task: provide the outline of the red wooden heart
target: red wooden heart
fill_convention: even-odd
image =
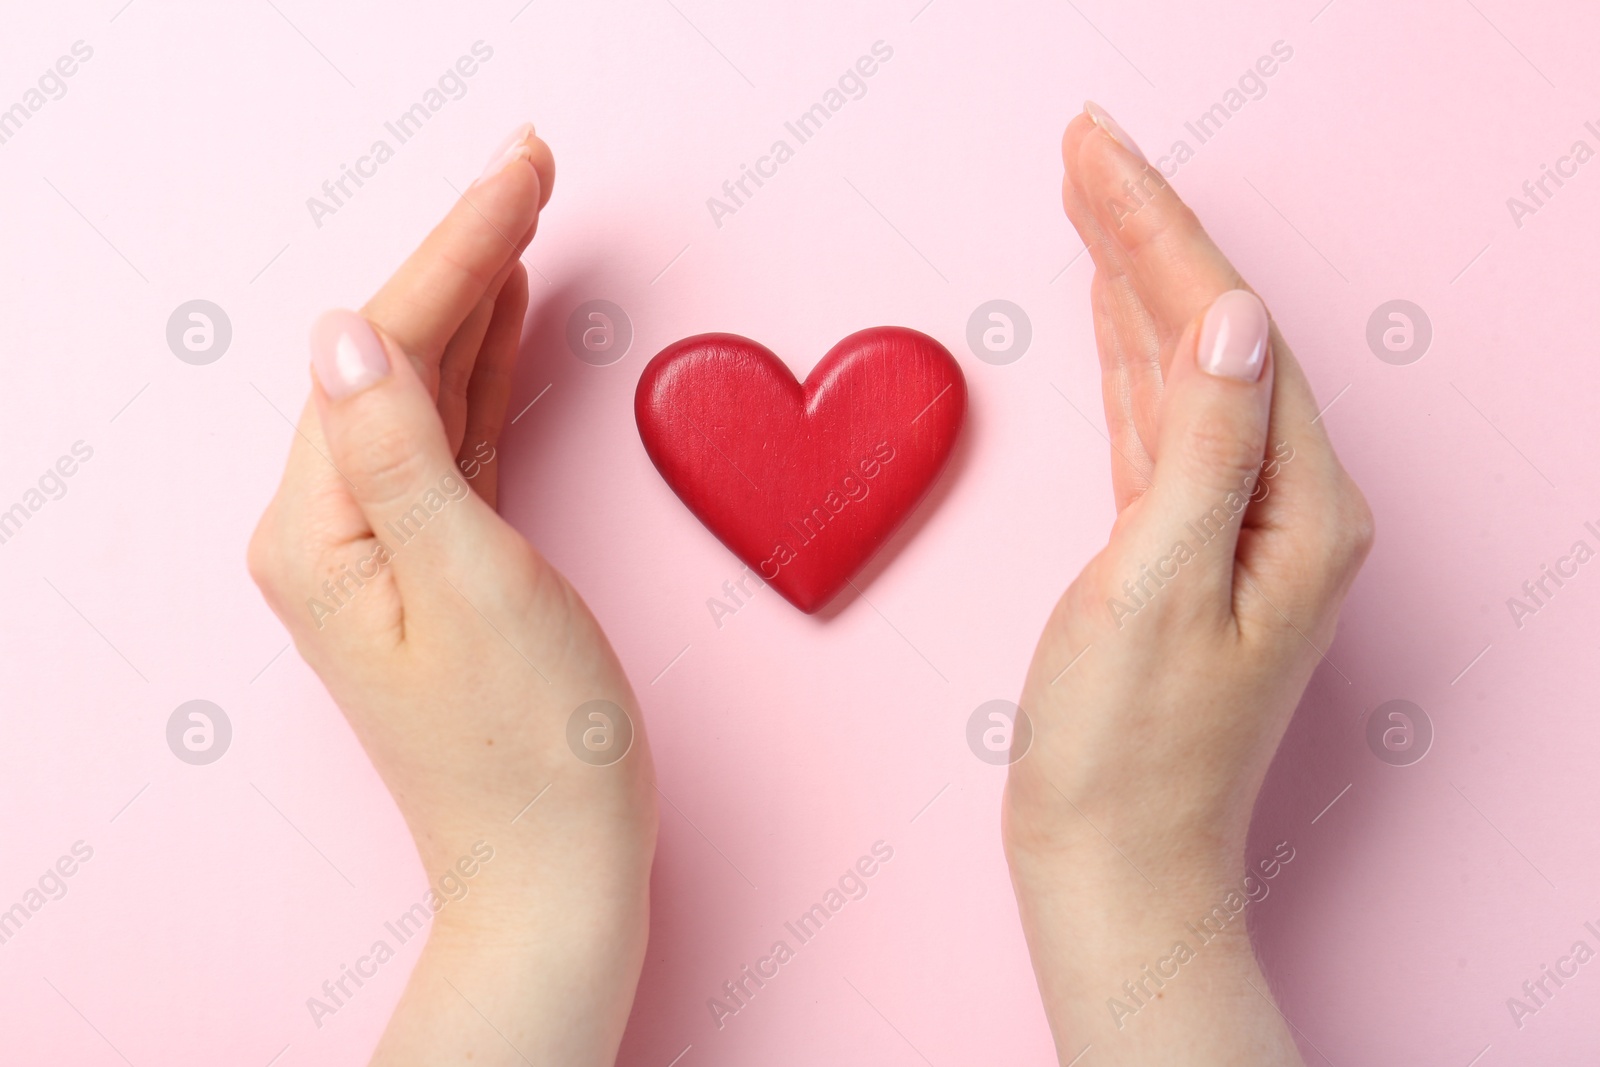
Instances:
[[[645,368],[635,395],[636,418],[645,449],[664,479],[702,523],[769,585],[807,614],[822,608],[889,538],[928,491],[949,458],[967,408],[966,384],[956,360],[934,339],[911,329],[878,326],[845,337],[824,356],[802,385],[770,349],[733,334],[704,334],[680,340],[658,353]]]

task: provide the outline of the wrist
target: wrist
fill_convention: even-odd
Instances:
[[[1172,955],[1179,944],[1211,958],[1254,961],[1247,929],[1248,911],[1262,894],[1253,880],[1248,890],[1243,869],[1147,863],[1137,867],[1101,840],[1105,855],[1084,851],[1043,856],[1007,847],[1008,860],[1023,922],[1030,933],[1069,946],[1074,969],[1093,976],[1100,1003],[1126,978],[1135,977],[1141,967]]]
[[[411,914],[430,913],[434,939],[446,939],[463,947],[477,941],[505,944],[600,943],[643,925],[648,912],[648,889],[654,849],[654,820],[643,820],[634,832],[569,834],[546,832],[541,825],[509,825],[491,834],[477,835],[454,828],[447,832],[417,836],[417,847],[428,882]]]
[[[447,902],[433,918],[425,946],[372,1064],[414,1065],[474,1061],[486,1064],[554,1062],[591,1067],[613,1063],[643,962],[648,936],[648,899],[642,888],[617,893],[607,889],[580,865],[566,867],[560,879],[534,879],[508,866],[496,882],[492,861],[465,896]]]
[[[1251,898],[1243,893],[1243,870],[1221,866],[1144,862],[1139,872],[1102,839],[1099,854],[1087,845],[1075,851],[1043,853],[1007,846],[1021,920],[1062,1064],[1071,1061],[1091,1044],[1099,1063],[1118,1064],[1181,1062],[1196,1064],[1295,1062],[1286,1056],[1242,1057],[1222,1036],[1226,1030],[1273,1032],[1273,1013],[1247,928]]]
[[[1269,894],[1295,855],[1286,841],[1245,863],[1242,828],[1235,836],[1177,831],[1182,822],[1143,822],[1149,811],[1117,806],[1075,808],[1055,793],[1060,811],[1019,804],[1009,787],[1004,808],[1004,841],[1020,913],[1046,1009],[1064,1064],[1093,1042],[1098,1059],[1110,1064],[1183,1061],[1196,1064],[1300,1062],[1273,1006],[1248,933],[1249,912]]]
[[[1244,872],[1244,843],[1249,819],[1228,820],[1207,812],[1183,813],[1179,804],[1148,795],[1121,801],[1087,798],[1075,803],[1049,782],[1021,767],[1013,767],[1002,802],[1002,840],[1019,892],[1038,884],[1087,898],[1136,899],[1146,895],[1192,904],[1219,888],[1238,884]]]

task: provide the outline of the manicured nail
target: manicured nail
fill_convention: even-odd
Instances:
[[[534,134],[534,126],[530,123],[524,122],[515,129],[495,151],[477,181],[481,183],[497,174],[518,159],[531,159],[531,149],[527,142]]]
[[[1143,162],[1149,162],[1137,144],[1121,126],[1101,107],[1092,101],[1086,101],[1084,110],[1094,123],[1124,148]]]
[[[382,342],[364,318],[350,310],[337,309],[324,312],[312,326],[310,344],[313,370],[325,393],[333,400],[340,400],[368,388],[390,374],[390,364]]]
[[[1269,320],[1266,309],[1258,297],[1246,290],[1236,289],[1227,292],[1216,298],[1206,313],[1202,326],[1197,355],[1200,367],[1212,375],[1248,382],[1259,380],[1265,360],[1268,341]]]

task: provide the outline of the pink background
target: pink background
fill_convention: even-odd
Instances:
[[[571,577],[606,625],[643,700],[665,795],[652,946],[621,1062],[631,1065],[1044,1063],[1052,1056],[997,838],[1002,771],[972,757],[962,732],[979,702],[1014,696],[1048,606],[1106,535],[1112,511],[1086,292],[1091,268],[1059,207],[1059,132],[1086,95],[1100,100],[1157,157],[1279,39],[1294,55],[1175,179],[1222,245],[1268,300],[1316,386],[1334,440],[1377,511],[1380,538],[1269,778],[1250,847],[1290,840],[1298,854],[1253,916],[1268,976],[1311,1061],[1362,1065],[1571,1064],[1599,1057],[1600,961],[1589,964],[1519,1030],[1505,1002],[1600,919],[1597,561],[1518,629],[1505,602],[1600,520],[1594,457],[1594,234],[1600,231],[1600,162],[1591,162],[1519,228],[1504,202],[1600,120],[1599,15],[1585,4],[1350,0],[1187,4],[887,2],[745,6],[686,0],[578,5],[507,0],[471,5],[106,1],[10,7],[0,47],[0,107],[81,38],[94,56],[0,151],[6,230],[0,509],[81,438],[95,455],[0,552],[5,739],[0,751],[0,909],[81,838],[95,855],[0,953],[0,1043],[6,1063],[311,1065],[362,1063],[402,988],[416,942],[318,1030],[304,1002],[424,891],[425,879],[399,818],[348,729],[244,574],[244,542],[279,475],[306,382],[304,332],[318,309],[363,301],[477,172],[490,148],[521,118],[535,119],[560,161],[556,195],[530,253],[536,307],[513,410],[552,387],[506,436],[506,511]],[[754,335],[804,371],[844,333],[890,321],[939,336],[963,362],[973,399],[964,449],[931,505],[834,619],[804,618],[767,590],[717,628],[705,603],[740,566],[675,500],[645,459],[629,404],[643,362],[671,339],[714,328]],[[704,1003],[879,838],[895,859],[721,1032]],[[481,38],[494,57],[339,213],[314,226],[304,203]],[[894,57],[739,213],[715,226],[704,203],[880,39]],[[601,369],[577,361],[560,340],[567,313],[592,297],[622,304],[637,332],[627,358]],[[1419,703],[1437,731],[1432,752],[1408,768],[1381,763],[1362,739],[1366,713],[1392,697]],[[1394,297],[1417,301],[1433,320],[1432,350],[1409,367],[1380,363],[1363,340],[1371,311]],[[215,765],[186,766],[165,745],[167,716],[195,697],[216,701],[233,721],[233,746]],[[167,315],[200,296],[231,316],[233,346],[209,367],[180,363],[164,343]],[[1026,309],[1035,339],[1015,364],[980,363],[964,342],[967,316],[997,296]]]

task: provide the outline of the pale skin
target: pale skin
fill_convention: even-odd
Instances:
[[[477,183],[361,313],[384,340],[392,371],[363,390],[334,401],[315,376],[283,480],[249,547],[250,572],[344,713],[400,807],[433,883],[483,841],[495,854],[467,883],[469,895],[444,907],[372,1061],[383,1066],[469,1062],[487,1067],[529,1062],[600,1066],[614,1061],[641,967],[648,928],[648,882],[657,826],[648,744],[629,683],[597,623],[572,587],[496,511],[498,462],[477,463],[482,442],[499,443],[528,295],[520,258],[555,179],[551,153],[530,129],[504,168]],[[373,556],[376,534],[443,483],[472,487],[441,510],[330,617],[315,617],[307,598],[332,603],[320,586]],[[636,727],[632,749],[617,763],[599,768],[576,759],[565,738],[569,714],[594,698],[624,707]],[[468,483],[457,458],[477,473]]]
[[[383,355],[358,367],[355,342],[321,349],[282,483],[250,542],[250,573],[342,710],[401,809],[432,883],[487,844],[494,852],[433,919],[427,945],[371,1062],[603,1065],[614,1062],[645,955],[657,808],[649,750],[633,691],[599,626],[571,586],[497,512],[499,443],[529,293],[521,259],[555,180],[550,149],[526,126],[360,314],[336,318],[346,342],[360,333]],[[1333,631],[1339,604],[1371,540],[1371,517],[1323,435],[1308,385],[1275,327],[1259,381],[1218,379],[1197,365],[1198,322],[1216,297],[1243,284],[1169,186],[1083,116],[1066,130],[1064,201],[1097,266],[1093,292],[1119,515],[1107,545],[1062,598],[1041,639],[1022,699],[1037,731],[1030,752],[1012,767],[1004,804],[1004,839],[1036,973],[1063,1064],[1093,1045],[1083,1064],[1299,1064],[1298,1053],[1239,923],[1207,946],[1136,1016],[1115,1027],[1105,1002],[1243,878],[1250,809],[1289,716]],[[1167,555],[1181,527],[1283,444],[1294,457],[1271,473],[1270,490],[1129,619],[1106,608],[1143,564]],[[633,724],[632,748],[607,767],[580,761],[568,743],[568,718],[590,700],[612,701]],[[1104,202],[1128,180],[1143,184],[1140,209],[1118,224]],[[393,525],[431,498],[426,526],[400,540]]]
[[[1096,266],[1091,290],[1117,513],[1110,540],[1060,599],[1040,639],[1021,699],[1036,731],[1031,751],[1011,767],[1004,803],[1004,838],[1026,935],[1061,1062],[1101,1064],[1273,1065],[1302,1063],[1292,1028],[1279,1012],[1250,946],[1243,913],[1205,946],[1185,927],[1206,915],[1266,857],[1244,855],[1252,808],[1287,722],[1334,633],[1340,604],[1372,542],[1372,515],[1329,445],[1307,380],[1275,325],[1260,378],[1246,382],[1209,373],[1199,365],[1200,322],[1215,300],[1246,285],[1161,175],[1084,114],[1065,132],[1063,201]],[[1182,939],[1196,954],[1154,991],[1132,1016],[1111,1011],[1110,998],[1135,1006],[1122,983],[1139,979]],[[1253,478],[1263,481],[1254,501],[1203,546],[1189,527]],[[1169,578],[1158,586],[1143,570],[1164,560]],[[1181,540],[1196,551],[1179,566],[1171,549]]]

